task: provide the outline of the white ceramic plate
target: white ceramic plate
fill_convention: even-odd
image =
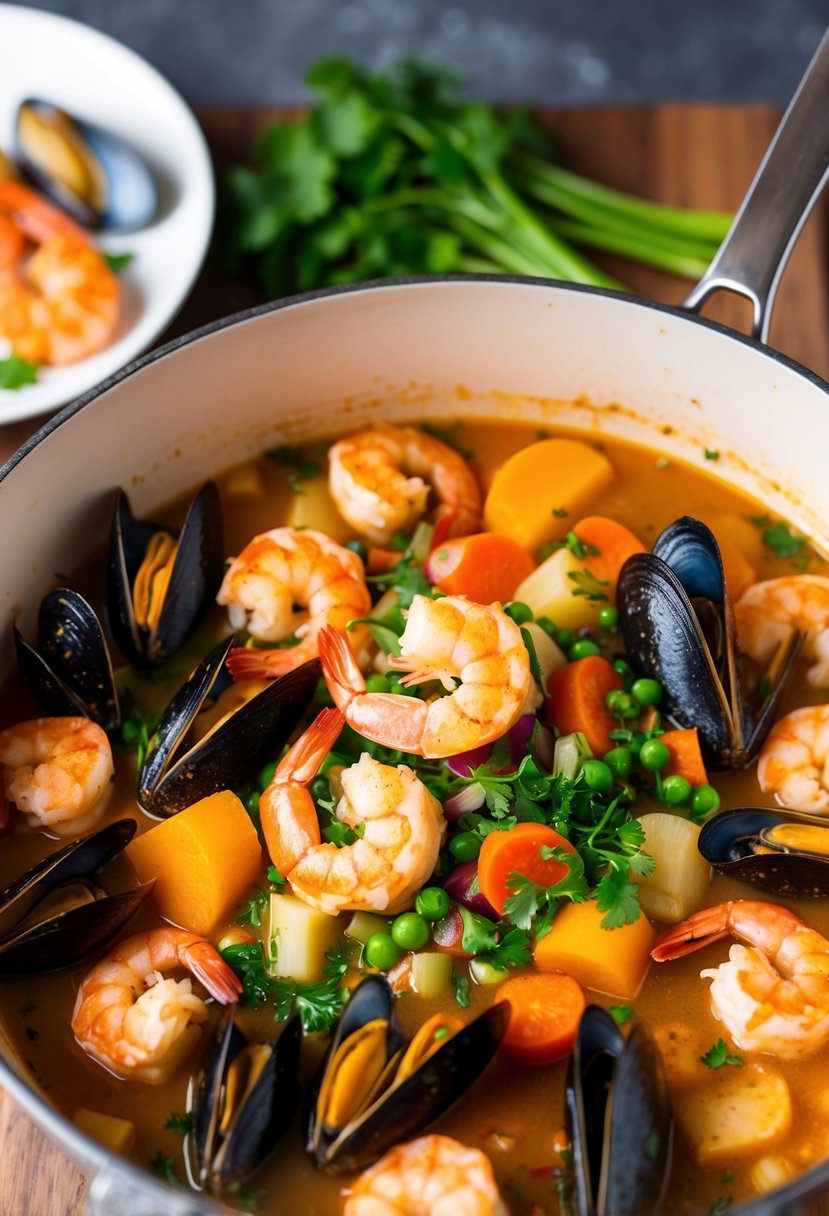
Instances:
[[[151,344],[176,313],[190,289],[204,259],[213,223],[214,191],[212,167],[204,137],[191,111],[170,84],[142,58],[112,39],[83,24],[48,13],[0,3],[0,148],[12,152],[14,115],[19,102],[29,95],[49,100],[124,137],[154,167],[161,189],[160,215],[143,231],[108,234],[95,239],[100,248],[110,253],[131,252],[135,258],[121,276],[123,314],[113,343],[95,355],[70,367],[41,369],[38,383],[16,391],[0,390],[0,425],[36,415],[65,404],[118,370]]]

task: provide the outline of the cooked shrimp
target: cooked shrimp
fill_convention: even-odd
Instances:
[[[344,1191],[346,1198],[342,1216],[508,1216],[508,1210],[499,1194],[490,1160],[482,1151],[468,1147],[447,1136],[432,1134],[394,1147]]]
[[[805,673],[809,683],[818,688],[829,688],[829,578],[810,575],[796,575],[760,582],[748,587],[733,607],[740,645],[744,651],[761,664],[769,663],[780,645],[794,629],[806,633],[802,656],[815,662]]]
[[[758,759],[757,775],[761,790],[774,793],[779,803],[787,808],[819,815],[829,813],[829,705],[802,707],[786,715],[775,724],[764,743]]]
[[[332,915],[344,910],[390,912],[404,908],[434,870],[445,827],[441,805],[407,766],[393,767],[379,763],[367,753],[340,775],[344,794],[336,810],[337,819],[351,828],[362,827],[362,836],[341,847],[322,842],[315,806],[307,788],[345,723],[339,710],[324,709],[278,765],[273,779],[258,803],[262,826],[273,864],[288,880],[294,893],[308,904]]]
[[[227,605],[232,628],[246,628],[253,637],[268,642],[281,642],[295,633],[299,644],[283,649],[270,650],[239,648],[231,651],[228,666],[235,679],[275,678],[316,657],[318,632],[325,624],[343,632],[351,620],[365,616],[372,608],[361,559],[320,532],[282,527],[254,537],[229,567],[216,599],[220,605]],[[354,630],[358,647],[366,635],[365,629]],[[302,615],[294,611],[295,604],[308,611]]]
[[[651,952],[657,963],[680,957],[730,934],[748,945],[731,945],[728,961],[701,972],[701,977],[713,979],[710,996],[714,1014],[721,1019],[738,1048],[772,1054],[784,1059],[798,1059],[820,1050],[829,1040],[829,941],[808,926],[794,913],[776,904],[746,900],[734,900],[698,912],[668,932]]]
[[[102,728],[84,717],[54,717],[24,721],[0,732],[0,758],[5,796],[23,812],[32,826],[44,827],[60,835],[83,832],[100,818],[105,808],[114,769],[110,744]]]
[[[87,357],[108,344],[119,319],[118,282],[101,254],[92,247],[82,229],[35,192],[14,180],[0,180],[0,337],[7,339],[15,353],[33,362],[66,365]],[[38,246],[30,258],[25,262],[26,242]]]
[[[401,656],[389,659],[391,668],[409,673],[403,683],[410,686],[425,681],[440,681],[449,693],[428,703],[414,697],[384,693],[368,693],[347,639],[328,628],[319,634],[319,651],[328,688],[350,725],[365,737],[388,746],[427,757],[444,757],[482,745],[503,735],[527,707],[533,686],[528,654],[517,625],[496,605],[480,605],[460,596],[446,596],[437,600],[415,595],[400,642]]]
[[[431,485],[437,499],[436,519],[451,517],[450,534],[461,535],[476,531],[480,527],[481,495],[474,474],[461,455],[445,443],[417,428],[379,424],[334,443],[329,452],[329,487],[339,512],[352,527],[379,545],[389,544],[396,531],[408,531],[425,514]]]
[[[84,1051],[118,1077],[154,1084],[165,1082],[192,1049],[200,1034],[197,1025],[207,1017],[205,1001],[192,991],[191,979],[162,978],[161,973],[184,968],[197,978],[217,1001],[225,1005],[236,1000],[242,989],[237,977],[208,940],[190,932],[169,926],[138,934],[120,943],[87,974],[78,992],[70,1024],[76,1039]]]

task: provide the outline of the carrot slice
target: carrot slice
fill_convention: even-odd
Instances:
[[[678,775],[683,777],[693,785],[708,784],[708,778],[699,743],[697,728],[667,731],[660,737],[669,750],[670,758],[663,775]]]
[[[589,516],[574,525],[573,531],[581,541],[598,549],[599,554],[588,554],[583,560],[585,565],[598,579],[608,581],[614,588],[622,567],[627,559],[634,554],[646,552],[645,547],[636,535],[623,525],[611,518],[600,516]]]
[[[503,1043],[505,1050],[519,1062],[532,1065],[546,1065],[564,1058],[571,1050],[586,1001],[582,988],[571,976],[561,973],[541,974],[527,973],[508,980],[500,986],[495,997],[496,1003],[507,999],[511,1006],[510,1020]]]
[[[499,914],[504,915],[506,902],[513,892],[508,883],[509,875],[519,873],[546,887],[551,886],[566,876],[568,867],[561,861],[543,858],[540,851],[543,846],[562,849],[570,854],[577,851],[567,839],[545,825],[534,823],[521,823],[506,831],[492,832],[484,839],[478,861],[478,885],[481,892]]]
[[[545,703],[545,722],[554,726],[564,735],[580,730],[585,736],[593,754],[601,756],[613,746],[609,732],[618,728],[619,723],[611,716],[604,703],[606,695],[611,691],[625,689],[622,678],[605,658],[598,656],[589,656],[570,663],[549,675],[547,682],[548,697]]]
[[[451,595],[463,595],[479,603],[503,602],[512,598],[517,587],[536,568],[533,559],[518,543],[506,535],[485,532],[446,540],[432,549],[425,566],[427,577],[440,589]]]

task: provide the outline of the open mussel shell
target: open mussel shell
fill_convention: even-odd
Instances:
[[[566,1116],[572,1151],[574,1209],[579,1216],[653,1216],[658,1210],[668,1174],[673,1138],[671,1107],[660,1053],[644,1023],[635,1021],[626,1039],[605,1009],[590,1004],[582,1016],[568,1070],[566,1086]]]
[[[61,588],[46,595],[39,608],[36,646],[30,645],[15,627],[14,635],[19,669],[24,684],[50,713],[59,716],[83,715],[97,723],[110,735],[120,728],[121,714],[109,651],[99,620],[89,604],[79,593],[67,588]]]
[[[762,808],[724,810],[703,824],[698,841],[699,852],[714,868],[739,880],[761,886],[764,891],[788,898],[815,898],[829,896],[829,823],[816,817]]]
[[[314,658],[274,681],[213,727],[203,738],[194,741],[193,730],[200,711],[228,677],[224,663],[236,640],[233,634],[214,648],[202,661],[167,706],[152,741],[139,777],[138,801],[151,814],[168,816],[215,792],[240,787],[279,751],[299,722],[313,698],[321,671],[319,660]]]
[[[224,567],[221,510],[216,483],[207,482],[194,498],[178,537],[159,525],[135,519],[125,492],[118,491],[110,536],[107,595],[111,630],[126,656],[140,668],[161,664],[180,648],[211,603],[221,583]]]
[[[128,891],[111,894],[97,885],[93,876],[126,847],[135,832],[136,821],[120,820],[66,846],[35,866],[0,893],[0,975],[32,974],[69,967],[108,944],[138,909],[152,889],[153,881]]]
[[[205,1053],[192,1096],[193,1123],[186,1146],[191,1172],[199,1185],[220,1196],[230,1185],[243,1183],[259,1168],[291,1123],[299,1106],[300,1092],[299,1073],[302,1036],[301,1021],[296,1015],[287,1023],[275,1043],[250,1042],[235,1024],[235,1006],[223,1009]]]
[[[158,209],[158,188],[150,168],[141,157],[120,138],[107,130],[72,116],[59,107],[40,99],[26,99],[18,108],[15,127],[16,152],[23,169],[40,189],[85,226],[104,229],[134,229],[149,224]]]
[[[386,977],[369,976],[354,990],[340,1020],[331,1045],[306,1101],[306,1151],[317,1168],[330,1173],[362,1170],[374,1162],[393,1145],[417,1135],[450,1108],[481,1075],[499,1047],[509,1020],[509,1004],[502,1001],[447,1038],[399,1081],[394,1075],[403,1055],[403,1038],[393,1009],[394,998]],[[340,1046],[364,1031],[372,1036],[370,1061],[361,1051],[352,1056],[350,1086],[367,1077],[373,1082],[366,1089],[365,1101],[352,1118],[345,1114],[349,1103],[332,1092],[338,1078],[332,1070],[345,1061]],[[343,1120],[333,1124],[325,1120],[336,1107],[343,1109]]]

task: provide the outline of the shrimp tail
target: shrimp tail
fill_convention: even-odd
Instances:
[[[234,681],[262,679],[274,679],[286,674],[297,666],[297,657],[293,648],[273,649],[238,647],[230,650],[227,661],[227,668]]]
[[[731,913],[733,901],[698,911],[666,933],[657,943],[651,952],[651,956],[655,962],[669,961],[693,952],[729,935]]]
[[[334,708],[324,708],[310,726],[294,744],[279,764],[274,777],[275,783],[296,782],[302,785],[308,784],[316,775],[324,759],[333,746],[342,730],[345,720],[341,710]]]
[[[202,939],[187,945],[182,952],[181,962],[205,987],[216,1000],[222,1004],[231,1004],[242,994],[243,988],[240,980],[211,943]]]
[[[366,686],[348,640],[332,626],[326,625],[319,632],[317,642],[325,679],[330,693],[335,703],[343,712],[355,696],[366,692]]]

